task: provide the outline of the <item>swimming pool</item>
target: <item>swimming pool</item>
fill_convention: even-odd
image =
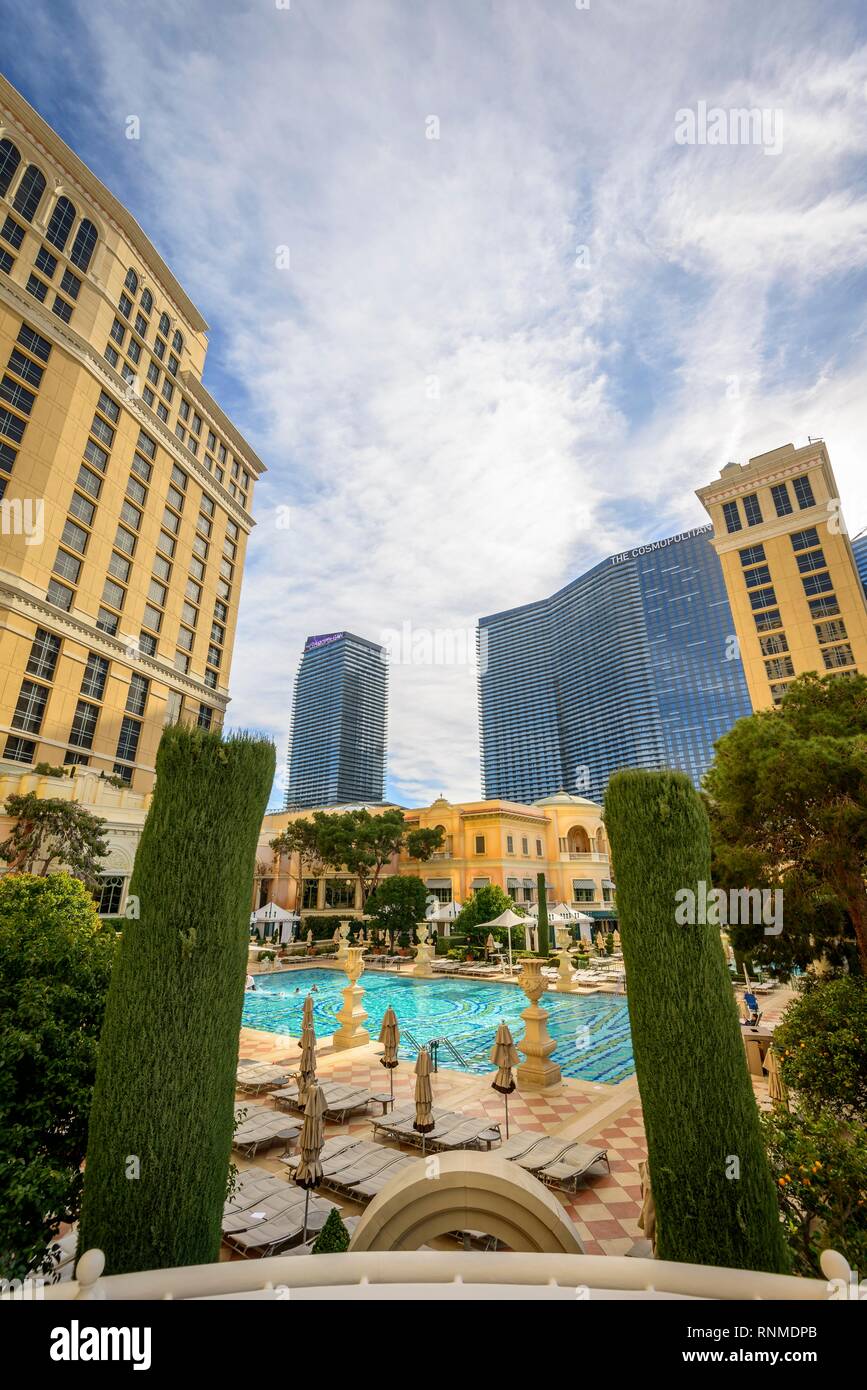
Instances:
[[[481,1075],[492,1069],[489,1056],[499,1021],[506,1020],[517,1042],[523,1034],[522,1011],[529,1005],[522,991],[514,985],[447,978],[419,980],[390,973],[368,972],[361,979],[370,1038],[378,1037],[383,1014],[390,1003],[394,1008],[401,1030],[409,1030],[422,1045],[437,1037],[447,1036],[461,1055],[463,1066],[443,1046],[438,1058],[442,1067]],[[553,1056],[564,1075],[594,1082],[616,1083],[633,1074],[634,1069],[626,999],[610,995],[578,996],[548,992],[542,999],[549,1016],[549,1032],[558,1044]],[[347,979],[342,972],[325,969],[306,969],[256,977],[256,991],[245,993],[243,1023],[247,1027],[299,1036],[304,997],[315,983],[314,1018],[318,1037],[334,1033]],[[401,1043],[400,1056],[413,1061],[415,1050]]]

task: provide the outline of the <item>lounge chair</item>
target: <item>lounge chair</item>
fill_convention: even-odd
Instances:
[[[528,1172],[537,1172],[541,1169],[552,1165],[564,1155],[569,1148],[574,1146],[574,1141],[559,1138],[543,1137],[526,1153],[511,1160]]]
[[[284,1084],[287,1080],[290,1074],[287,1068],[271,1066],[261,1068],[254,1066],[239,1067],[236,1078],[236,1088],[251,1094],[258,1094]]]
[[[370,1102],[370,1092],[349,1084],[323,1082],[320,1086],[326,1102],[325,1116],[342,1124],[348,1114],[367,1108]],[[300,1112],[304,1109],[299,1097],[297,1081],[271,1092],[271,1097],[281,1110]]]
[[[489,1150],[492,1144],[500,1138],[499,1126],[491,1123],[487,1117],[466,1117],[463,1122],[442,1135],[436,1129],[426,1137],[436,1148],[450,1151],[462,1148],[479,1148],[484,1142]]]
[[[320,1162],[324,1162],[335,1158],[347,1150],[354,1148],[364,1141],[360,1140],[358,1135],[339,1135],[326,1140],[320,1154]],[[299,1151],[294,1154],[286,1154],[281,1156],[281,1162],[291,1171],[295,1171],[301,1160]]]
[[[286,1182],[275,1175],[267,1174],[266,1176],[245,1184],[236,1191],[234,1195],[225,1201],[223,1211],[224,1217],[238,1214],[256,1206],[257,1202],[264,1201],[286,1190]]]
[[[267,1257],[284,1246],[299,1242],[304,1230],[304,1195],[302,1191],[300,1204],[282,1215],[263,1222],[247,1231],[236,1233],[226,1237],[226,1243],[244,1256],[259,1255]],[[326,1216],[333,1205],[311,1195],[308,1208],[308,1230],[311,1225],[310,1218],[319,1215]],[[321,1226],[322,1221],[315,1223]]]
[[[226,1236],[249,1230],[267,1221],[286,1215],[299,1205],[303,1206],[304,1191],[277,1178],[282,1190],[252,1205],[245,1210],[224,1215],[222,1221],[222,1234]]]
[[[385,1168],[376,1173],[357,1182],[347,1194],[355,1201],[370,1201],[380,1192],[382,1188],[409,1165],[418,1161],[407,1155],[395,1154],[392,1162]]]
[[[604,1162],[610,1174],[610,1165],[606,1150],[587,1145],[575,1144],[570,1147],[555,1161],[537,1172],[537,1176],[547,1184],[575,1190],[581,1178],[598,1162]]]
[[[394,1110],[391,1114],[381,1116],[371,1120],[373,1136],[375,1139],[379,1133],[390,1134],[395,1127],[412,1118],[415,1112],[415,1106],[410,1104],[402,1106],[399,1110]]]
[[[748,1017],[742,1021],[745,1026],[753,1028],[757,1027],[762,1016],[755,994],[745,990],[743,997],[749,1013]]]
[[[233,1136],[233,1147],[251,1158],[261,1149],[270,1147],[274,1142],[283,1141],[286,1146],[300,1134],[300,1125],[287,1120],[286,1116],[275,1110],[268,1110],[265,1114],[255,1115],[244,1120],[239,1124]]]
[[[546,1136],[537,1132],[517,1132],[511,1134],[509,1138],[503,1142],[497,1152],[497,1156],[511,1161],[524,1156]]]
[[[323,1184],[334,1190],[347,1193],[350,1197],[355,1186],[393,1167],[396,1161],[403,1156],[392,1151],[385,1150],[380,1146],[376,1145],[373,1152],[365,1152],[358,1159],[335,1172],[331,1172],[323,1178]],[[351,1151],[348,1158],[352,1159]]]

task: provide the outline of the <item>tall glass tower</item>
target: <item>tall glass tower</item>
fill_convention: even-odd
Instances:
[[[385,798],[387,668],[384,648],[347,631],[308,637],[296,677],[285,808],[306,808],[362,802],[379,803]]]
[[[712,760],[714,742],[751,709],[720,563],[710,543],[713,528],[706,526],[612,556],[546,600],[479,619],[479,690],[483,796],[529,802],[562,789],[600,800],[612,772],[622,767],[681,768],[697,783]]]

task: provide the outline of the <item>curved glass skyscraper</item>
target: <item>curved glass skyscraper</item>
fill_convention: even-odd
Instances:
[[[384,800],[385,780],[387,670],[384,647],[353,634],[342,632],[308,637],[296,678],[293,706],[293,722],[289,753],[286,808],[306,808],[362,802],[378,803]]]
[[[548,599],[480,619],[479,689],[483,796],[527,802],[561,789],[599,800],[612,773],[622,767],[679,768],[697,783],[712,759],[713,742],[751,710],[720,564],[708,538],[713,529],[707,526],[610,557]]]

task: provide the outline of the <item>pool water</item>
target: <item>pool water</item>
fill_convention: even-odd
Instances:
[[[365,1026],[375,1041],[387,1006],[393,1005],[401,1031],[408,1030],[423,1045],[436,1037],[447,1036],[461,1056],[460,1063],[444,1045],[439,1048],[439,1064],[445,1068],[483,1074],[491,1071],[490,1054],[499,1022],[505,1019],[517,1043],[524,1033],[520,1014],[529,1004],[520,988],[510,984],[440,978],[421,980],[385,972],[368,972],[361,979],[368,1018]],[[553,1057],[564,1075],[593,1082],[616,1083],[634,1074],[634,1067],[626,999],[613,995],[579,996],[547,992],[542,1001],[549,1015],[549,1033],[558,1043]],[[244,994],[243,1025],[253,1028],[299,1036],[304,998],[315,984],[314,1018],[317,1035],[324,1038],[340,1027],[337,1018],[347,980],[343,973],[326,969],[308,969],[256,977],[256,990]],[[415,1049],[401,1042],[400,1057],[414,1061]]]

